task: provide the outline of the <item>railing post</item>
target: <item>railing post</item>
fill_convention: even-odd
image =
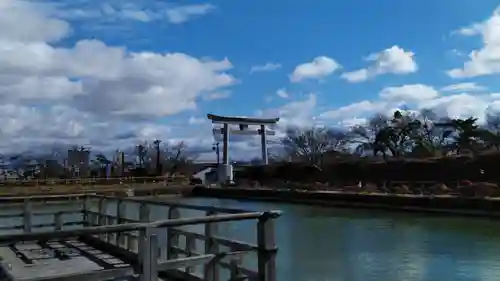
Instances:
[[[56,231],[61,230],[63,229],[63,225],[62,214],[61,212],[56,212],[54,216],[54,221],[55,229]]]
[[[145,254],[144,252],[145,248],[150,247],[146,243],[148,239],[147,240],[147,235],[151,234],[145,230],[147,229],[141,229],[140,231],[139,229],[138,246],[138,252],[139,262],[142,267],[144,262],[143,258]],[[141,222],[145,222],[149,221],[150,217],[150,213],[149,206],[147,203],[141,203],[139,209],[139,219]]]
[[[117,199],[117,203],[116,218],[116,223],[119,224],[123,224],[124,222],[123,218],[126,216],[126,202],[120,199]],[[120,232],[116,233],[116,244],[117,246],[121,246],[126,243],[124,243],[124,234],[123,232]]]
[[[107,203],[105,198],[100,198],[98,202],[98,214],[99,212],[98,220],[98,224],[99,226],[103,226],[106,225],[107,217]],[[107,234],[100,234],[98,237],[103,240],[105,240],[107,236]]]
[[[25,233],[28,233],[32,231],[32,204],[30,200],[30,198],[25,198],[23,208],[23,214],[24,214],[23,218],[23,222],[24,226],[23,229]]]
[[[150,258],[150,276],[152,277],[151,281],[159,279],[158,278],[157,263],[158,265],[158,238],[156,234],[150,234],[149,237]]]
[[[218,226],[217,223],[205,223],[205,254],[216,254],[219,252],[219,248],[216,242],[212,237],[217,235]],[[212,261],[204,265],[204,280],[209,281],[219,281],[219,268],[216,262]],[[210,210],[206,212],[206,216],[216,215],[216,210]]]
[[[146,234],[142,237],[141,244],[145,247],[141,253],[140,259],[142,260],[140,281],[150,281],[157,280],[158,276],[157,267],[157,259],[158,243],[157,236],[152,232],[150,228],[141,230]]]
[[[231,258],[229,263],[230,269],[229,267],[230,272],[230,276],[229,281],[243,281],[247,280],[247,276],[246,276],[241,272],[240,267],[242,263],[242,258],[240,257],[236,257],[238,258]],[[232,252],[238,251],[238,249],[234,247],[230,247]]]
[[[259,281],[276,281],[276,271],[275,258],[277,251],[275,240],[275,233],[274,218],[271,214],[266,212],[259,218],[257,226],[257,233],[258,255],[258,271]]]
[[[89,212],[90,208],[90,198],[88,194],[84,195],[84,198],[82,210],[83,224],[84,227],[88,226],[92,226],[91,223],[92,223],[91,221]]]
[[[177,253],[173,251],[175,250],[172,248],[179,245],[179,235],[175,233],[175,229],[172,228],[172,227],[168,227],[166,233],[167,237],[166,250],[166,259],[169,260],[177,258]],[[180,213],[178,209],[173,207],[169,207],[168,215],[168,219],[179,219],[180,217]],[[163,252],[159,255],[163,258],[164,255]]]
[[[188,235],[186,236],[185,237],[185,247],[186,257],[190,257],[193,256],[193,253],[196,253],[196,240],[193,236],[189,235]],[[186,267],[185,270],[186,273],[190,273],[189,274],[194,272],[194,267]]]

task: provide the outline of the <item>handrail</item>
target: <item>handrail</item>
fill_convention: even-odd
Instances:
[[[158,201],[145,198],[121,197],[119,198],[105,195],[89,194],[89,198],[104,199],[118,201],[142,203],[146,203],[154,205],[169,206],[167,207],[186,209],[202,211],[207,211],[212,210],[216,208],[218,212],[223,213],[235,214],[248,212],[247,210],[232,208],[227,208],[212,206],[205,206],[190,204],[177,203],[169,201],[170,202]]]
[[[81,229],[53,231],[49,232],[38,232],[11,234],[0,235],[0,243],[16,242],[25,241],[64,238],[79,236],[109,233],[131,231],[144,230],[148,228],[159,228],[208,223],[235,221],[254,219],[259,219],[278,218],[283,213],[280,211],[270,211],[266,212],[252,212],[235,214],[219,215],[177,219],[163,220],[152,222],[118,224],[102,226],[86,227]]]

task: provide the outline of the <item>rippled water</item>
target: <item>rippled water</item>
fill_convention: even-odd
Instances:
[[[278,281],[496,281],[500,280],[500,225],[499,220],[388,212],[369,210],[323,208],[295,205],[201,198],[184,199],[185,203],[264,211],[263,210],[278,209],[283,211],[285,215],[278,219],[276,233],[279,250],[277,261]],[[255,221],[228,222],[220,225],[221,236],[255,243]],[[167,219],[168,207],[155,207],[151,209],[151,219]],[[137,205],[131,204],[127,211],[127,218],[138,218]],[[200,216],[204,213],[197,211],[183,211],[181,216]],[[191,231],[199,232],[203,231],[203,225],[186,227]],[[111,205],[107,211],[113,215],[116,211],[116,207]],[[255,260],[251,258],[245,262],[248,266],[254,264]]]
[[[480,281],[500,281],[500,225],[498,220],[387,212],[370,210],[338,209],[269,203],[243,202],[233,200],[201,199],[187,199],[190,203],[205,204],[256,210],[280,209],[285,213],[277,222],[277,241],[279,248],[277,264],[279,281]],[[249,221],[222,229],[227,234],[246,240],[253,238],[254,232],[248,229],[253,226]]]

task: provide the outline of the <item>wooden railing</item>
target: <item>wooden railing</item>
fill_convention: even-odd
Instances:
[[[53,212],[54,223],[42,224],[33,223],[38,215],[48,216],[50,212],[33,212],[32,207],[33,201],[44,200],[40,197],[23,199],[23,212],[0,215],[0,218],[23,217],[23,224],[9,227],[12,231],[22,229],[24,233],[10,233],[0,236],[0,244],[39,240],[66,239],[72,237],[84,237],[90,240],[97,240],[113,248],[121,249],[136,257],[138,265],[126,268],[80,273],[87,279],[103,280],[123,276],[132,272],[139,273],[142,280],[156,280],[157,274],[169,274],[187,280],[207,280],[212,281],[221,280],[220,268],[229,270],[229,281],[245,280],[274,281],[276,272],[275,267],[276,245],[274,239],[274,219],[280,216],[280,211],[258,212],[247,212],[242,210],[183,204],[158,202],[142,199],[109,197],[108,196],[84,195],[82,209],[73,211]],[[243,220],[256,220],[257,236],[254,244],[221,237],[218,228],[218,223],[242,221]],[[168,213],[166,220],[150,221],[152,206],[168,206]],[[257,268],[249,268],[243,264],[243,258],[253,252],[257,254]],[[203,216],[181,218],[181,209],[195,210],[203,212]],[[203,223],[204,229],[203,233],[192,232],[178,227]],[[133,204],[138,205],[138,219],[132,219],[126,216],[127,210]],[[64,214],[73,214],[78,212],[82,214],[82,221],[66,221],[62,219]],[[36,231],[41,227],[54,227],[54,231]],[[203,248],[197,249],[197,240],[203,241]],[[71,225],[81,225],[76,229],[64,229]],[[111,208],[116,208],[113,216],[107,211]],[[166,244],[161,246],[160,238],[166,238]],[[180,237],[184,237],[184,247],[179,243]],[[203,266],[201,273],[195,270],[198,266]],[[80,281],[80,276],[67,276],[67,278],[77,277]],[[222,246],[228,250],[222,251]]]

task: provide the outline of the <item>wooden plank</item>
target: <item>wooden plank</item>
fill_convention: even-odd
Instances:
[[[42,276],[47,277],[56,277],[60,275],[78,273],[82,271],[90,271],[101,270],[101,267],[89,260],[81,256],[73,257],[67,260],[61,260],[54,258],[48,258],[36,260],[37,257],[41,257],[39,250],[36,249],[37,244],[33,243],[28,243],[23,245],[21,252],[25,253],[30,257],[35,259],[34,264],[28,265],[22,260],[8,247],[0,247],[0,255],[3,259],[3,270],[9,273],[16,281],[27,280]]]
[[[243,256],[249,252],[247,251],[239,251],[237,252],[231,252],[216,254],[208,254],[170,260],[159,262],[157,266],[158,271],[163,271],[180,268],[192,267],[208,263],[216,263],[225,258],[232,257],[239,257]]]
[[[54,277],[39,277],[26,280],[28,281],[77,281],[100,280],[107,280],[117,278],[121,278],[131,276],[134,274],[133,268],[129,266],[129,267],[109,269],[105,270],[95,271],[90,271],[79,273],[69,274],[65,274],[60,276]]]
[[[259,247],[255,244],[231,239],[223,238],[215,235],[211,237],[217,244],[228,247],[236,248],[239,250],[255,250]],[[203,234],[191,232],[186,231],[178,229],[173,229],[172,231],[184,236],[191,236],[197,239],[202,240],[206,240],[206,236]]]
[[[238,267],[238,269],[240,272],[240,273],[249,277],[249,280],[253,280],[254,278],[258,278],[258,272],[254,270],[252,270],[242,267]],[[229,270],[234,266],[227,262],[223,261],[222,261],[218,264],[223,268]]]

